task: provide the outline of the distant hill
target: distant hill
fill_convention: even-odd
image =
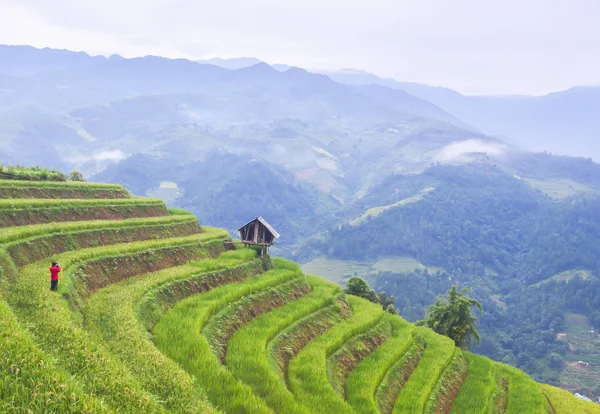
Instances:
[[[243,57],[241,58],[231,58],[227,59],[219,58],[215,58],[203,60],[199,60],[196,62],[203,64],[208,64],[221,67],[226,69],[235,70],[256,65],[264,62],[256,58],[250,57]],[[279,71],[283,72],[291,68],[292,66],[284,64],[272,64],[270,66]]]
[[[20,159],[30,164],[51,163],[53,167],[62,164],[66,169],[83,168],[87,174],[98,172],[111,160],[118,160],[137,153],[165,154],[178,151],[171,142],[190,143],[192,147],[178,153],[181,157],[200,156],[203,151],[218,149],[225,145],[233,152],[247,151],[257,157],[280,164],[324,190],[344,174],[344,168],[324,154],[347,158],[349,167],[360,151],[355,146],[361,141],[385,132],[386,139],[376,144],[379,149],[410,137],[414,144],[418,136],[438,135],[445,130],[443,141],[419,140],[418,145],[430,149],[457,140],[477,139],[488,140],[485,136],[463,129],[463,123],[429,102],[397,90],[339,84],[322,75],[312,74],[296,67],[280,72],[263,63],[232,71],[208,64],[204,65],[182,59],[169,59],[151,56],[133,59],[92,57],[82,54],[59,51],[42,50],[36,62],[52,61],[52,68],[31,74],[25,71],[18,77],[6,74],[0,80],[4,92],[0,100],[0,163]],[[436,155],[431,153],[422,158],[420,151],[404,160],[389,158],[386,163],[404,164],[404,169],[419,168]],[[5,49],[5,56],[27,54],[35,62],[35,49],[23,47]],[[292,162],[281,156],[281,151],[293,142],[297,156]],[[338,197],[346,198],[356,190],[345,185]],[[202,140],[189,140],[193,136],[201,136]],[[253,136],[253,140],[241,139]]]
[[[596,212],[600,210],[600,165],[590,159],[525,152],[518,144],[480,132],[486,130],[423,98],[425,92],[448,99],[471,100],[451,90],[412,84],[415,91],[368,80],[339,83],[322,74],[260,62],[234,70],[187,60],[147,56],[133,59],[94,57],[79,53],[7,46],[1,50],[9,64],[0,66],[0,163],[40,164],[66,172],[77,168],[93,180],[124,184],[137,195],[162,197],[170,206],[188,208],[206,224],[234,230],[249,219],[262,214],[283,234],[273,253],[315,265],[338,281],[360,271],[373,285],[394,292],[406,288],[406,294],[397,296],[397,305],[413,320],[423,315],[424,309],[453,280],[474,288],[476,296],[494,309],[481,316],[486,335],[479,351],[523,368],[540,379],[583,391],[590,379],[570,364],[573,358],[594,360],[594,343],[587,340],[583,329],[598,317],[591,310],[597,304],[588,300],[598,276],[594,260],[598,237]],[[574,330],[582,351],[571,351],[562,335]],[[539,299],[539,308],[529,309],[525,293]]]
[[[380,78],[370,73],[354,70],[344,70],[337,72],[328,72],[327,75],[335,81],[356,85],[369,85],[373,84],[402,90],[431,102],[484,133],[505,138],[510,142],[530,150],[589,157],[600,160],[600,120],[596,114],[600,113],[600,87],[574,87],[568,90],[537,97],[527,96],[467,96],[450,89],[414,83],[402,82],[387,78]]]
[[[39,49],[29,46],[18,46],[0,45],[0,62],[2,62],[0,69],[0,73],[10,76],[19,77],[25,77],[48,71],[70,70],[74,68],[79,68],[101,63],[107,60],[104,56],[91,56],[84,52],[76,52],[65,50],[50,49],[50,48]]]
[[[229,59],[215,58],[204,60],[199,60],[196,62],[203,64],[207,64],[221,67],[226,69],[233,70],[241,69],[241,68],[253,66],[257,64],[262,63],[262,61],[256,58],[246,57],[239,58],[233,58]]]

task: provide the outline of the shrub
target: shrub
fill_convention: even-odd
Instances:
[[[76,170],[73,170],[68,176],[68,181],[78,182],[82,182],[86,181],[82,173]]]

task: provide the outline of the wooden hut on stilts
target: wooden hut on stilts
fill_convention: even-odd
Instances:
[[[239,229],[241,242],[247,246],[250,245],[259,246],[261,255],[267,254],[270,246],[274,245],[274,240],[280,237],[279,233],[265,220],[261,217],[257,217],[246,224]]]

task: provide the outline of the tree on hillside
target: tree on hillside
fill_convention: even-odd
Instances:
[[[465,349],[470,348],[472,342],[480,343],[480,336],[476,328],[477,318],[472,315],[471,308],[476,307],[482,312],[481,304],[476,300],[467,296],[471,292],[467,288],[459,290],[456,284],[451,287],[446,296],[439,295],[435,303],[431,305],[424,319],[416,324],[429,327],[437,333],[447,336],[453,340],[458,347]]]
[[[377,295],[378,301],[386,312],[393,314],[398,314],[398,312],[394,306],[394,302],[395,300],[394,296],[392,296],[388,297],[386,292],[382,291]]]
[[[360,297],[368,300],[374,303],[380,304],[385,311],[393,314],[397,314],[397,312],[393,305],[394,301],[394,296],[388,297],[386,292],[380,292],[379,295],[373,290],[369,286],[365,280],[357,276],[354,276],[348,281],[344,290],[345,293]]]
[[[74,170],[68,175],[68,179],[69,181],[82,182],[86,181],[82,173],[76,170]]]
[[[358,276],[354,276],[349,279],[344,290],[345,293],[360,297],[361,297],[375,303],[378,303],[378,299],[376,294],[374,290],[370,289],[369,285],[367,284],[365,280]]]

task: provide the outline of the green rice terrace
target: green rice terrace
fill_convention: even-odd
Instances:
[[[259,257],[254,249],[235,248],[225,230],[201,226],[193,215],[179,210],[169,210],[161,200],[134,197],[120,186],[66,181],[36,181],[0,179],[0,412],[168,413],[600,413],[600,406],[580,400],[563,390],[534,382],[521,371],[456,348],[451,340],[383,311],[379,305],[342,293],[339,286],[317,276],[305,275],[295,263],[267,256]],[[57,292],[50,291],[50,262],[59,262],[62,269]]]

